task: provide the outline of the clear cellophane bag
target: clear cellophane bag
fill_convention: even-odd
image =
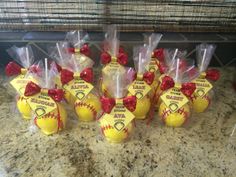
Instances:
[[[104,83],[106,86],[110,95],[102,96],[101,100],[102,99],[104,98],[108,99],[112,99],[115,101],[113,109],[117,109],[116,105],[117,106],[120,107],[119,105],[119,101],[117,100],[122,100],[129,97],[128,90],[129,85],[133,82],[133,79],[135,75],[135,71],[131,68],[126,67],[125,69],[125,73],[117,71],[118,72],[113,75],[104,75]],[[123,130],[119,131],[114,128],[114,125],[110,125],[108,122],[104,121],[104,115],[106,114],[114,114],[115,112],[119,114],[120,113],[115,111],[112,113],[106,113],[104,110],[103,113],[100,119],[99,120],[100,126],[102,133],[107,140],[112,143],[120,143],[126,141],[131,135],[134,131],[134,119],[131,120]],[[108,105],[101,101],[105,106]],[[127,116],[126,119],[130,119]]]
[[[207,73],[212,69],[208,69],[208,67],[210,63],[216,48],[216,45],[212,44],[203,44],[205,43],[196,46],[196,53],[197,69],[199,73],[199,75],[198,79],[204,79],[204,78],[212,85],[213,85],[213,81],[215,81],[219,79],[214,80],[214,78],[212,81],[210,76],[208,79],[208,75]],[[197,93],[193,95],[192,99],[193,103],[194,104],[196,103],[196,107],[195,109],[195,105],[192,106],[194,106],[194,110],[197,112],[203,112],[208,109],[210,105],[214,102],[215,95],[214,91],[214,87],[213,87],[203,96],[201,96],[202,98],[199,97]],[[201,108],[202,107],[197,105],[200,100],[198,99],[202,99],[202,105],[205,104],[209,105],[205,108],[201,110],[200,110]],[[217,70],[213,69],[214,70],[217,72],[218,72]],[[196,82],[197,86],[199,85]]]
[[[30,123],[29,131],[33,133],[38,132],[36,131],[41,130],[44,134],[49,135],[53,134],[65,129],[67,122],[67,113],[64,107],[63,100],[64,96],[64,92],[61,88],[57,88],[55,81],[55,79],[58,74],[57,65],[54,63],[49,64],[48,59],[44,59],[44,65],[42,61],[40,65],[45,67],[41,67],[41,73],[36,79],[37,82],[31,81],[27,82],[26,89],[24,94],[28,99],[28,103],[32,110],[31,125]],[[46,112],[48,108],[50,111]],[[52,108],[50,109],[50,107],[54,107]]]
[[[169,126],[178,127],[186,124],[191,116],[191,104],[190,99],[196,88],[195,83],[194,85],[193,80],[199,76],[199,72],[193,72],[194,67],[194,60],[188,59],[179,59],[176,55],[171,61],[166,72],[166,74],[161,76],[160,81],[161,81],[160,86],[160,90],[161,90],[158,102],[158,107],[159,115],[160,119],[164,122]],[[172,85],[169,87],[166,85],[170,85],[170,81]]]
[[[109,25],[104,28],[105,34],[105,39],[103,43],[103,50],[100,57],[101,58],[102,70],[102,71],[99,83],[98,82],[100,91],[101,94],[106,94],[107,90],[108,89],[104,87],[103,80],[104,75],[112,75],[116,73],[116,72],[120,72],[125,73],[125,70],[124,65],[126,65],[128,61],[128,56],[124,51],[124,50],[120,48],[119,33],[117,29],[116,25]]]
[[[32,49],[30,45],[26,45],[28,46],[20,47],[14,46],[8,49],[7,50],[8,53],[13,60],[6,65],[5,72],[7,77],[3,84],[9,94],[15,98],[14,103],[10,108],[12,112],[17,113],[17,114],[25,119],[29,119],[29,121],[31,117],[31,113],[30,109],[27,104],[26,99],[23,94],[24,94],[24,90],[26,85],[29,80],[33,80],[36,81],[38,76],[41,74],[41,68],[40,63],[35,60]]]

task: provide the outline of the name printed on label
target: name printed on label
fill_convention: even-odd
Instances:
[[[31,98],[30,102],[34,103],[39,104],[50,107],[55,107],[55,103],[51,103],[51,102],[40,100],[35,98]]]
[[[169,99],[177,101],[183,101],[183,97],[174,96],[170,95],[166,95],[166,98]]]
[[[18,84],[25,84],[29,82],[31,80],[27,79],[29,80],[25,79],[20,79],[15,82]]]
[[[114,118],[125,118],[125,115],[124,114],[120,114],[116,113],[115,115],[114,113]]]
[[[210,85],[206,83],[196,83],[196,86],[199,87],[210,87]]]
[[[88,89],[89,88],[88,85],[72,85],[71,88],[71,89],[75,90],[73,89]]]

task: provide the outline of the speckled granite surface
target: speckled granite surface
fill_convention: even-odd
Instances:
[[[222,79],[216,83],[216,103],[214,103],[208,112],[197,115],[193,114],[192,119],[187,127],[174,129],[163,126],[157,118],[148,127],[143,120],[136,123],[136,130],[129,142],[118,145],[109,144],[101,137],[98,127],[96,123],[84,123],[71,121],[67,130],[57,135],[51,136],[46,136],[39,132],[33,132],[28,131],[30,122],[24,121],[15,113],[14,108],[13,98],[6,93],[6,89],[0,86],[0,176],[45,177],[73,177],[77,176],[92,177],[98,176],[99,177],[111,176],[116,177],[125,176],[156,177],[189,176],[200,177],[204,176],[208,177],[225,176],[233,177],[236,176],[236,133],[232,133],[233,129],[236,125],[236,95],[231,86],[232,74],[233,68],[222,69]]]

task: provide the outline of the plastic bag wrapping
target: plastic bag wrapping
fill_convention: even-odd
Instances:
[[[134,128],[133,122],[134,116],[132,112],[135,110],[137,100],[135,96],[129,95],[127,90],[129,85],[133,80],[135,73],[132,68],[126,68],[126,72],[124,73],[117,72],[116,74],[112,75],[106,75],[104,78],[104,84],[106,85],[109,92],[111,94],[110,97],[102,96],[101,101],[103,112],[102,116],[99,120],[100,126],[102,133],[107,140],[112,143],[120,143],[126,140],[130,135]]]
[[[8,63],[5,69],[5,72],[8,77],[8,78],[4,83],[4,87],[5,86],[9,94],[11,94],[15,99],[17,109],[21,116],[23,118],[27,120],[31,119],[31,110],[27,103],[27,99],[24,95],[25,85],[26,87],[27,82],[31,80],[37,82],[37,81],[36,77],[41,75],[41,68],[40,64],[35,62],[32,50],[30,46],[29,45],[24,47],[19,48],[15,46],[14,46],[7,50],[7,51],[14,61]],[[15,106],[11,108],[14,112],[16,111]]]
[[[164,49],[163,51],[164,55],[164,59],[163,61],[159,61],[159,66],[158,64],[160,74],[162,74],[162,75],[170,73],[175,69],[176,65],[177,58],[181,59],[180,60],[180,68],[184,68],[189,64],[189,66],[195,66],[190,64],[192,63],[188,63],[189,62],[194,62],[191,60],[189,61],[185,59],[186,53],[188,52],[184,51],[180,51],[177,47],[176,49]],[[158,78],[157,85],[157,89],[156,89],[154,97],[156,98],[157,108],[159,104],[159,98],[162,92],[162,91],[160,88],[161,81],[160,77]]]
[[[124,70],[125,68],[124,72],[122,72],[116,71],[113,75],[109,74],[104,74],[104,78],[103,79],[105,88],[106,87],[110,97],[115,98],[121,98],[125,97],[128,93],[128,89],[127,91],[129,85],[133,80],[135,73],[135,71],[131,68],[125,67]],[[106,96],[108,96],[107,94]]]
[[[191,111],[191,106],[189,100],[194,92],[196,88],[195,83],[192,83],[192,80],[199,75],[193,75],[189,73],[194,66],[194,62],[190,60],[189,62],[179,58],[175,58],[172,62],[171,66],[168,69],[167,73],[161,77],[161,82],[160,87],[161,91],[159,103],[159,116],[164,123],[168,126],[174,127],[178,127],[184,125],[190,117]]]
[[[89,65],[93,65],[94,63],[95,62],[85,55],[81,54],[76,54],[69,52],[69,43],[64,41],[65,42],[60,42],[56,43],[56,46],[49,48],[49,54],[52,58],[56,60],[57,64],[58,64],[63,68],[67,68],[72,66],[69,65],[73,64],[71,62],[72,60],[70,59],[74,58],[76,60],[72,62],[78,63],[76,64],[79,65],[84,65],[85,67]]]
[[[201,44],[196,47],[196,53],[197,65],[199,69],[200,74],[201,72],[205,72],[207,69],[209,65],[216,48],[216,45],[212,44]]]
[[[146,45],[148,45],[150,48],[152,52],[157,46],[161,39],[163,35],[162,34],[154,33],[150,34],[152,35],[144,35],[144,37]]]
[[[156,55],[157,53],[155,49],[157,46],[160,40],[161,40],[162,34],[153,33],[150,35],[144,35],[144,46],[147,47],[148,52],[149,54],[151,50],[151,60],[149,61],[149,65],[147,66],[146,67],[148,71],[153,72],[154,72],[155,76],[155,77],[159,77],[158,67],[159,63],[160,57],[157,57],[160,55]],[[155,90],[157,84],[155,83],[157,82],[155,82],[152,87],[153,87],[153,90]]]
[[[39,128],[44,134],[49,135],[56,133],[65,128],[67,119],[67,114],[62,102],[64,95],[63,90],[55,88],[55,77],[58,71],[53,68],[49,68],[48,61],[46,58],[44,64],[43,72],[41,76],[37,78],[37,83],[33,81],[29,81],[26,86],[25,90],[24,95],[27,99],[27,102],[31,109],[33,113],[32,118],[32,123],[29,129],[33,134],[36,129],[35,127]]]
[[[78,60],[74,58],[71,58],[68,62],[68,67],[61,70],[60,75],[61,82],[65,91],[65,94],[70,105],[74,107],[75,112],[79,120],[84,121],[91,121],[96,120],[100,113],[101,107],[98,91],[95,88],[93,84],[93,76],[94,78],[92,66],[93,63],[89,65],[81,65],[80,63],[76,62]]]
[[[154,51],[154,50],[157,46],[161,39],[163,35],[162,34],[154,33],[150,34],[152,35],[144,35],[144,40],[145,44],[143,45],[147,45],[149,50],[152,52]]]
[[[15,61],[19,64],[24,68],[29,68],[35,61],[32,49],[28,44],[27,46],[23,47],[18,47],[14,46],[8,49],[7,50],[8,53],[14,60]]]
[[[74,67],[80,68],[91,67],[94,65],[94,61],[92,60],[88,57],[84,55],[76,55],[68,51],[69,45],[69,43],[64,41],[62,42],[58,42],[54,47],[50,47],[48,50],[51,57],[52,58],[56,61],[57,65],[56,64],[59,73],[61,73],[60,72],[62,68],[67,69],[74,71],[76,68]],[[62,87],[62,84],[60,80],[59,74],[58,74],[56,78],[56,84],[59,86],[57,87]],[[68,101],[66,96],[65,98],[69,103],[69,99]]]
[[[113,62],[113,63],[115,62],[121,65],[126,65],[128,61],[128,56],[123,49],[124,48],[120,48],[119,33],[118,33],[115,25],[110,25],[105,28],[106,32],[105,35],[105,39],[103,43],[103,52],[102,52],[100,57],[101,59],[101,64],[105,65],[110,63]]]
[[[170,67],[176,63],[172,63],[177,61],[174,60],[177,58],[181,59],[180,61],[181,62],[184,64],[184,60],[182,60],[182,59],[186,59],[187,51],[182,51],[177,48],[173,49],[165,49],[164,52],[164,62],[167,68]]]
[[[86,32],[82,31],[71,31],[66,34],[66,41],[68,41],[69,45],[68,51],[77,55],[81,55],[82,54],[88,57],[90,56],[91,52],[89,46],[86,42],[89,38],[88,34]]]
[[[201,44],[196,47],[197,67],[198,65],[199,77],[193,81],[196,84],[197,88],[191,98],[193,109],[196,112],[200,113],[205,111],[208,109],[212,102],[214,97],[214,90],[211,81],[215,81],[219,79],[220,75],[219,71],[215,69],[208,69],[208,66],[216,48],[216,46],[211,44]]]
[[[133,57],[135,69],[138,75],[139,74],[144,74],[144,71],[145,73],[147,69],[146,68],[150,62],[151,58],[152,50],[147,46],[137,46],[139,47],[135,47],[133,53],[134,59]]]
[[[48,48],[48,52],[50,57],[56,61],[61,67],[65,67],[67,65],[67,61],[72,57],[72,52],[71,54],[68,50],[69,46],[69,43],[64,41],[62,42],[57,42],[55,46],[52,46]]]
[[[190,59],[187,60],[185,59],[176,58],[171,61],[171,64],[167,70],[167,72],[166,74],[174,79],[174,82],[177,83],[181,84],[186,82],[190,82],[191,81],[199,76],[199,72],[193,72],[193,71],[195,67],[194,62],[195,64],[194,60]]]
[[[84,45],[89,38],[88,33],[87,33],[83,31],[69,31],[71,32],[67,32],[66,37],[66,39],[73,47],[80,48]]]
[[[134,114],[136,119],[145,119],[150,109],[151,105],[151,100],[150,95],[152,88],[151,86],[154,80],[155,76],[154,72],[147,71],[147,66],[149,65],[151,58],[152,50],[150,50],[150,47],[146,45],[147,46],[142,46],[134,48],[134,64],[136,72],[137,73],[135,79],[129,87],[129,92],[131,95],[135,95],[137,98],[137,102],[135,111],[132,113]]]
[[[120,41],[119,40],[119,32],[117,32],[117,26],[115,25],[109,25],[104,28],[105,34],[105,38],[103,46],[104,51],[106,51],[112,56],[117,56],[119,52]]]
[[[102,69],[102,75],[100,79],[99,87],[101,94],[109,95],[108,90],[105,86],[103,82],[103,77],[106,77],[106,75],[113,75],[118,72],[119,73],[124,74],[125,72],[124,64],[125,66],[128,62],[128,56],[124,51],[124,50],[120,48],[119,43],[118,37],[118,33],[115,25],[109,25],[111,26],[107,26],[106,31],[103,49],[103,53],[102,51],[100,58],[101,60],[101,64],[103,64],[104,65]]]

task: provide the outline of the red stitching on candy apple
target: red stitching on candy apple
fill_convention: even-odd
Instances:
[[[109,125],[104,125],[106,126],[101,126],[102,133],[104,136],[104,132],[105,130],[114,129],[113,126]],[[126,135],[127,138],[129,134],[128,128],[126,127],[122,130]]]
[[[83,102],[75,102],[74,108],[79,107],[86,107],[87,108],[93,113],[94,119],[96,119],[97,113],[96,109],[91,105]]]
[[[171,113],[170,109],[165,108],[162,112],[161,120],[164,122],[167,117],[167,115],[168,117]],[[177,113],[181,114],[179,115],[184,115],[184,116],[185,122],[188,116],[189,115],[187,111],[186,112],[184,108],[181,108],[177,110]]]
[[[62,129],[63,127],[63,123],[60,117],[62,117],[60,115],[59,108],[57,105],[57,114],[49,112],[49,113],[41,117],[43,119],[50,118],[57,119],[58,124],[58,128],[57,133],[61,127]],[[39,118],[35,117],[34,119],[34,123],[37,127],[41,128],[37,125],[37,119]]]

